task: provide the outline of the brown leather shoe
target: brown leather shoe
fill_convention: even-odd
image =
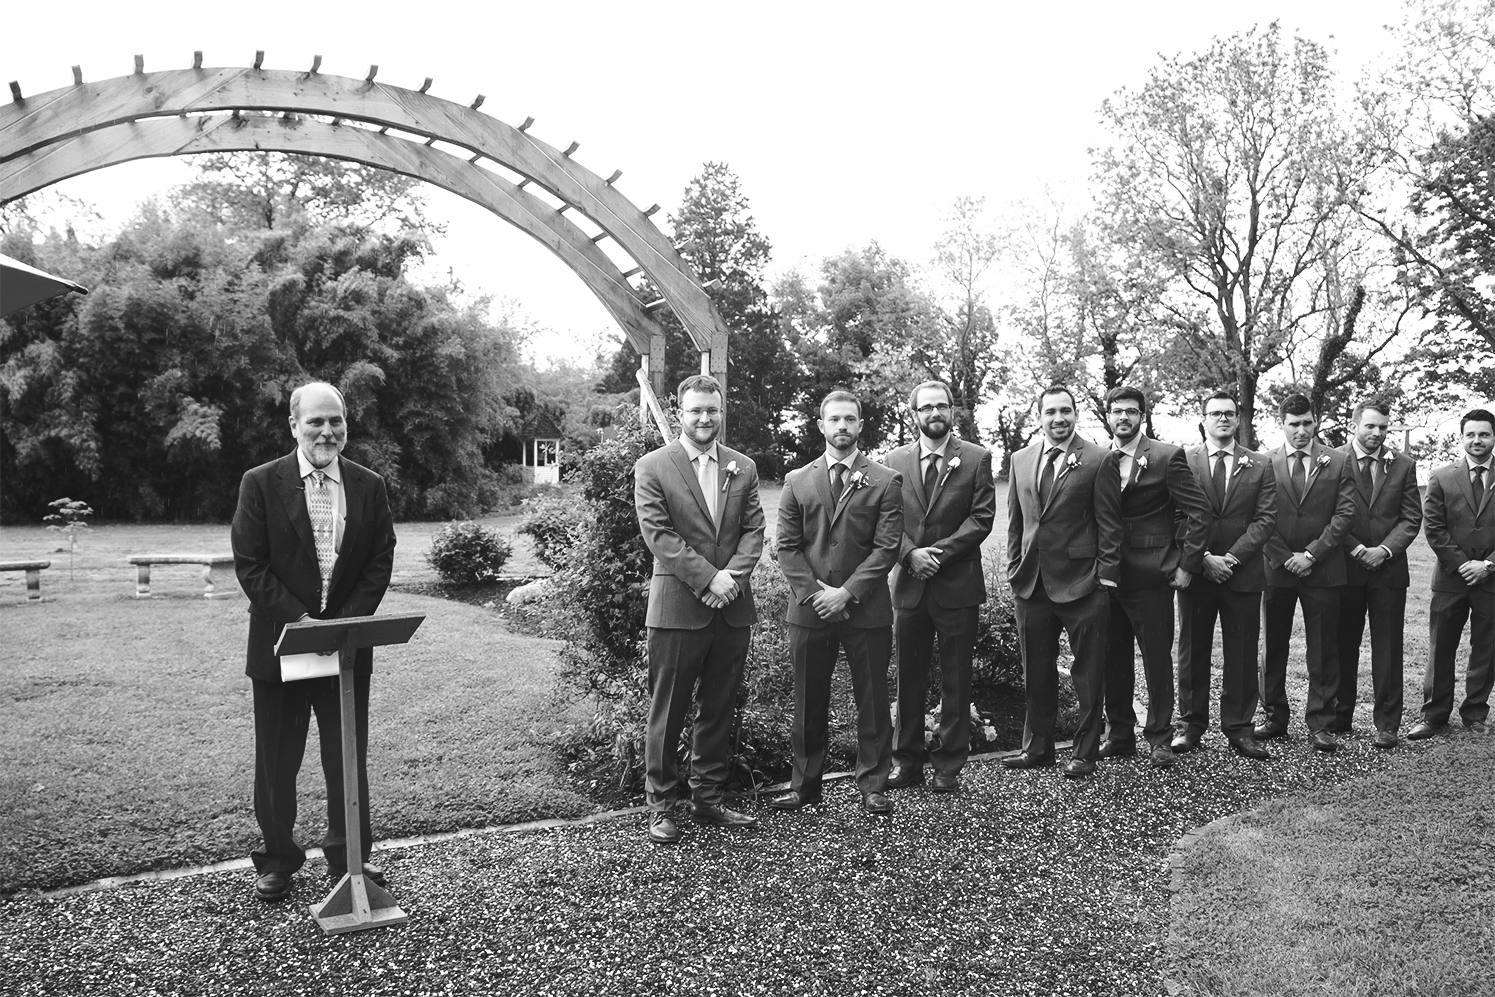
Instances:
[[[1035,754],[1024,752],[1003,759],[1002,764],[1006,769],[1022,770],[1049,767],[1053,767],[1056,763],[1054,752],[1050,751],[1042,754]]]
[[[277,902],[283,900],[291,891],[293,884],[293,878],[291,874],[282,872],[269,872],[258,877],[255,886],[256,895],[260,900],[268,902]]]
[[[1114,738],[1105,740],[1100,746],[1097,753],[1099,758],[1128,757],[1136,756],[1137,748],[1135,739]]]
[[[942,793],[956,793],[960,787],[960,779],[958,775],[939,773],[933,773],[930,783],[930,789],[935,792]]]
[[[887,789],[899,789],[923,784],[925,780],[922,765],[897,765],[892,768],[886,783]]]
[[[1445,725],[1441,724],[1433,724],[1426,720],[1420,720],[1410,728],[1405,737],[1410,741],[1422,740],[1433,737]]]
[[[1269,760],[1271,756],[1267,749],[1249,735],[1235,738],[1230,738],[1229,743],[1234,750],[1242,756],[1256,760]]]
[[[648,840],[654,844],[676,844],[680,838],[680,833],[677,825],[670,811],[656,810],[649,813]]]
[[[1256,740],[1267,740],[1286,737],[1288,733],[1286,725],[1273,721],[1266,721],[1261,724],[1255,726],[1253,733]]]
[[[750,828],[757,826],[757,819],[749,815],[734,811],[717,804],[691,803],[691,815],[698,822],[711,825],[735,828]]]

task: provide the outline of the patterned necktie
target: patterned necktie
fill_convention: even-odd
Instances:
[[[1478,466],[1474,468],[1474,475],[1472,486],[1475,507],[1478,510],[1483,500],[1485,489],[1484,478],[1484,474],[1487,469],[1483,466]]]
[[[321,609],[326,610],[330,586],[330,581],[336,557],[335,542],[334,510],[332,497],[326,483],[327,475],[322,470],[314,470],[311,476],[313,480],[308,492],[310,513],[321,576]]]
[[[1227,488],[1226,459],[1229,453],[1224,450],[1218,450],[1215,455],[1217,459],[1212,475],[1212,482],[1218,497],[1223,501]]]
[[[846,468],[844,464],[838,463],[834,463],[831,468],[832,475],[831,486],[833,501],[838,503],[844,491],[844,477]]]
[[[1289,471],[1300,502],[1306,489],[1305,456],[1301,451],[1293,451],[1294,467]]]
[[[1050,447],[1047,452],[1047,456],[1041,472],[1038,487],[1041,504],[1046,506],[1052,491],[1054,480],[1054,465],[1061,450],[1057,447]]]
[[[938,475],[938,454],[930,453],[927,459],[927,465],[923,480],[924,491],[927,503],[932,498]]]
[[[710,454],[702,454],[697,458],[698,466],[698,480],[702,489],[713,524],[717,525],[716,476],[712,467],[713,462]]]

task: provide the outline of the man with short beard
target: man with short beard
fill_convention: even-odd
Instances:
[[[980,546],[991,532],[995,516],[995,491],[989,451],[950,433],[954,400],[946,383],[929,380],[912,389],[908,409],[919,431],[919,439],[890,453],[884,462],[903,477],[903,534],[900,557],[891,574],[898,657],[897,716],[889,789],[923,784],[926,755],[924,714],[926,689],[937,634],[941,677],[941,706],[930,788],[941,793],[959,789],[959,776],[969,754],[971,724],[972,660],[980,605],[987,599]]]

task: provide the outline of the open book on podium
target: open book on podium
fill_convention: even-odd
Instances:
[[[347,872],[324,901],[309,910],[326,934],[349,932],[405,922],[408,917],[391,895],[363,874],[361,812],[367,803],[359,797],[353,670],[358,649],[407,642],[425,618],[422,613],[303,621],[285,625],[274,651],[282,658],[283,680],[292,681],[285,671],[285,659],[300,656],[318,659],[309,663],[323,674],[339,674],[339,689],[345,811]],[[331,671],[322,671],[330,661],[334,666]],[[310,679],[310,673],[295,676]]]

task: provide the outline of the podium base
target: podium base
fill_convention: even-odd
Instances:
[[[361,873],[346,873],[325,900],[319,905],[311,905],[308,909],[325,934],[338,934],[404,923],[409,919],[390,894]]]

